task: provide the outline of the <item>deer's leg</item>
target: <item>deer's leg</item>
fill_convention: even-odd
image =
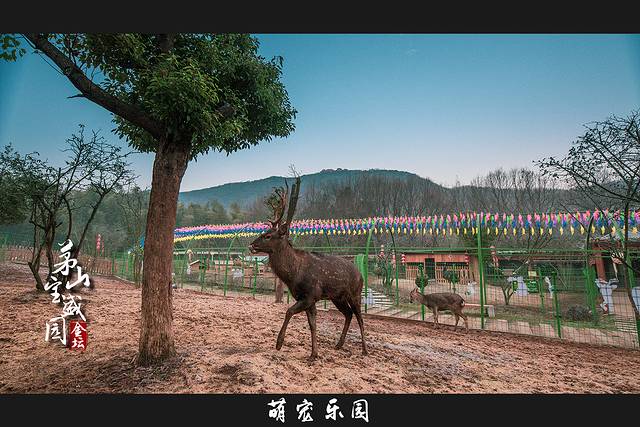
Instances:
[[[353,316],[353,312],[351,308],[347,302],[341,301],[333,301],[334,304],[338,309],[345,317],[345,322],[343,330],[340,338],[335,348],[340,349],[344,344],[349,327]]]
[[[435,306],[432,310],[434,317],[434,329],[436,329],[438,325],[438,308],[436,307]]]
[[[317,308],[314,303],[308,308],[306,310],[307,316],[310,329],[311,333],[312,347],[312,352],[310,358],[311,361],[315,360],[318,354],[317,349],[316,323]]]
[[[283,344],[287,326],[292,316],[305,310],[308,306],[306,302],[302,300],[295,303],[295,304],[288,308],[287,313],[286,311],[285,319],[278,336],[276,345],[276,349],[280,350]]]
[[[466,331],[468,332],[469,329],[468,324],[468,319],[466,315],[461,312],[460,311],[460,315],[463,319],[465,324]]]
[[[353,312],[354,312],[359,325],[362,341],[362,352],[363,356],[368,354],[365,341],[364,327],[363,320],[361,314],[361,309],[360,302],[358,299],[357,302],[353,304],[350,304]]]
[[[454,311],[455,320],[454,331],[458,330],[457,329],[457,327],[459,320],[459,314],[455,312]]]

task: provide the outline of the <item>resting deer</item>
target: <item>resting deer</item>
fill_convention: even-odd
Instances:
[[[363,286],[363,278],[355,265],[344,258],[315,252],[309,252],[293,248],[289,238],[289,229],[295,210],[300,187],[300,180],[298,176],[292,189],[286,221],[282,220],[287,200],[288,184],[286,189],[278,188],[268,202],[274,212],[274,219],[269,221],[272,226],[249,245],[250,252],[263,252],[268,254],[271,267],[278,278],[283,281],[296,301],[287,311],[285,318],[277,339],[276,349],[280,350],[283,345],[287,326],[292,316],[303,311],[306,312],[311,333],[312,347],[310,361],[318,356],[316,330],[316,302],[328,298],[345,317],[345,324],[335,349],[342,348],[354,313],[358,322],[362,339],[362,354],[367,355],[361,311],[361,293]]]
[[[460,316],[464,321],[467,332],[468,330],[468,325],[467,316],[461,312],[465,304],[464,300],[459,294],[445,292],[441,293],[422,294],[417,287],[410,294],[410,300],[412,304],[415,301],[419,302],[432,310],[434,317],[434,328],[436,328],[438,324],[438,310],[449,310],[454,314],[456,322],[455,321],[454,331],[456,331]]]

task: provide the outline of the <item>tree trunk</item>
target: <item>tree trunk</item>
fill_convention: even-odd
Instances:
[[[154,160],[152,182],[145,234],[142,283],[141,327],[137,362],[140,366],[160,363],[175,354],[174,339],[172,328],[172,296],[171,275],[173,267],[173,243],[177,204],[180,186],[189,158],[190,144],[183,144],[173,141],[161,140]]]
[[[53,248],[55,237],[55,219],[53,219],[51,228],[46,235],[46,239],[45,250],[46,255],[48,264],[48,278],[52,275],[55,265],[55,261],[53,252]]]
[[[36,290],[45,292],[44,284],[41,278],[39,273],[40,265],[40,255],[36,255],[28,264],[28,265],[36,282]],[[40,250],[41,252],[41,247]]]
[[[34,234],[32,255],[31,260],[27,263],[30,269],[36,282],[36,291],[45,291],[43,282],[41,278],[39,273],[41,256],[44,243],[40,243],[38,247],[39,239],[39,232],[37,227],[34,223]]]
[[[510,301],[510,296],[508,292],[508,289],[502,288],[503,293],[504,297],[505,305],[508,306]]]

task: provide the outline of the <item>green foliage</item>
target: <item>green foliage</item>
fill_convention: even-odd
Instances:
[[[103,244],[105,248],[105,253],[135,249],[144,231],[149,192],[135,189],[108,194],[102,202],[88,228],[86,249],[90,254],[94,248],[96,234],[101,234]],[[91,214],[92,206],[96,199],[95,193],[88,191],[75,191],[69,194],[69,198],[74,208],[73,221],[71,237],[73,241],[77,241]],[[0,226],[0,235],[7,235],[10,243],[14,244],[31,245],[33,238],[33,225],[26,222],[16,223]],[[59,215],[60,228],[64,230],[68,227],[68,218],[64,215]],[[65,236],[58,234],[55,243],[62,243]]]
[[[233,202],[229,207],[229,213],[230,219],[232,223],[238,223],[243,222],[245,218],[245,214],[239,204],[235,202]]]
[[[26,52],[25,49],[20,47],[20,43],[16,36],[9,34],[0,34],[0,60],[12,61],[16,61],[19,56],[23,56]]]
[[[71,35],[56,35],[50,39],[57,47],[71,57],[75,57],[89,69],[97,69],[104,78],[100,85],[105,91],[138,108],[163,126],[168,134],[192,146],[191,159],[212,149],[229,153],[254,145],[263,140],[269,140],[274,136],[286,137],[294,128],[292,121],[296,112],[290,105],[285,88],[279,80],[282,70],[282,59],[267,60],[257,54],[258,40],[246,34],[178,34],[174,36],[173,45],[163,52],[161,36],[144,34],[75,34]],[[134,147],[145,152],[155,152],[159,142],[145,131],[116,115],[117,134],[130,140]]]
[[[214,200],[203,205],[193,203],[186,206],[180,203],[177,210],[177,227],[193,226],[209,224],[226,224],[230,222],[231,218],[222,204]]]
[[[177,141],[191,144],[191,160],[212,149],[229,153],[255,145],[261,141],[289,135],[294,129],[293,120],[297,114],[290,104],[284,85],[279,81],[282,71],[282,58],[267,60],[257,54],[259,44],[256,38],[245,34],[177,34],[172,36],[145,34],[52,34],[47,39],[87,76],[99,75],[101,79],[95,81],[107,94],[117,98],[160,125],[162,134]],[[132,146],[144,152],[155,152],[158,148],[158,135],[153,135],[125,118],[115,115],[116,134],[129,140]],[[17,37],[4,35],[1,39],[0,58],[12,60],[24,52]]]
[[[446,270],[447,271],[443,271],[443,276],[445,280],[453,284],[455,284],[459,283],[459,275],[456,271]]]
[[[425,276],[426,277],[417,276],[415,280],[415,285],[419,288],[421,288],[423,286],[427,286],[428,282],[428,278]]]
[[[27,199],[24,191],[21,191],[21,184],[20,177],[15,174],[11,169],[11,161],[18,155],[13,150],[11,146],[6,146],[0,156],[0,200],[3,200],[0,204],[0,224],[8,224],[17,223],[23,220],[27,212]]]

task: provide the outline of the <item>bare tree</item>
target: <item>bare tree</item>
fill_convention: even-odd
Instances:
[[[640,110],[635,110],[625,117],[612,116],[603,121],[590,123],[585,126],[585,133],[574,141],[567,155],[561,159],[550,157],[537,162],[543,173],[563,183],[581,194],[584,199],[604,213],[609,210],[615,211],[606,221],[621,221],[623,227],[617,227],[617,232],[611,231],[608,235],[612,247],[620,247],[621,251],[613,251],[612,256],[626,266],[627,270],[639,272],[630,261],[629,248],[629,228],[630,216],[640,205]],[[630,274],[624,274],[627,293],[635,313],[636,321],[640,323],[640,313],[632,298],[632,286]]]
[[[516,168],[506,171],[500,168],[483,176],[477,177],[471,181],[471,185],[459,188],[457,197],[462,200],[462,209],[467,210],[495,213],[499,213],[501,220],[504,214],[520,214],[547,213],[557,209],[561,206],[564,194],[555,187],[553,181],[542,173],[523,168]],[[538,233],[522,235],[519,233],[515,236],[508,236],[507,238],[523,245],[528,249],[536,249],[546,246],[551,240],[551,235]],[[488,233],[485,240],[487,244],[500,242],[506,239],[504,235],[492,233]]]
[[[72,249],[72,255],[77,258],[90,224],[106,195],[123,182],[131,179],[131,173],[125,160],[127,154],[120,154],[121,148],[108,144],[94,131],[89,139],[85,137],[84,126],[80,125],[79,131],[66,140],[67,148],[63,151],[68,154],[64,167],[56,168],[38,158],[38,153],[31,153],[24,156],[9,149],[2,154],[2,162],[9,164],[15,175],[21,177],[22,184],[20,190],[24,191],[29,201],[30,213],[29,221],[33,226],[33,251],[29,266],[36,281],[36,288],[44,291],[44,285],[39,273],[43,249],[47,257],[49,274],[51,274],[55,265],[54,255],[55,245],[58,228],[67,221],[66,241],[72,236],[73,214],[77,208],[74,204],[74,195],[82,191],[95,193],[96,198],[91,204],[91,213]]]

